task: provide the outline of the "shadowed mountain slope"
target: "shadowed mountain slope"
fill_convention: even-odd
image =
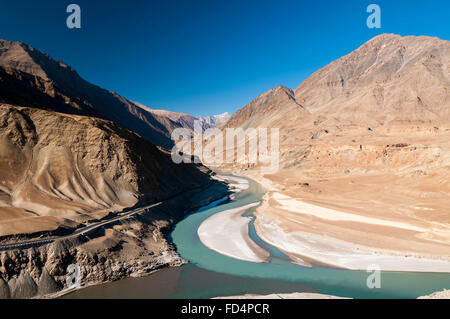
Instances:
[[[62,228],[72,228],[86,221],[101,218],[112,212],[139,204],[161,200],[198,187],[207,185],[210,181],[209,170],[199,165],[174,164],[169,153],[155,144],[170,148],[170,131],[180,125],[165,117],[156,115],[142,109],[119,95],[102,89],[83,80],[73,69],[22,43],[0,40],[0,236],[53,231]]]
[[[53,59],[47,55],[23,43],[0,40],[0,100],[5,103],[36,107],[53,110],[63,113],[78,115],[93,116],[113,121],[135,132],[155,144],[169,149],[173,144],[170,138],[171,128],[180,126],[164,117],[160,117],[144,110],[116,93],[105,90],[82,79],[74,69],[64,63]]]

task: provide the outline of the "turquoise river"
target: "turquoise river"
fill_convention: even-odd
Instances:
[[[202,244],[197,234],[197,230],[202,222],[209,217],[223,211],[260,201],[264,194],[263,188],[254,181],[248,179],[250,188],[240,193],[231,201],[225,199],[217,201],[189,215],[175,226],[170,239],[175,245],[179,254],[190,262],[182,267],[165,269],[145,277],[124,279],[116,282],[85,288],[64,296],[64,298],[209,298],[219,296],[239,295],[248,293],[261,294],[299,292],[311,292],[356,298],[413,298],[450,288],[450,274],[410,272],[381,272],[381,288],[368,289],[366,282],[370,273],[363,271],[343,270],[324,267],[307,268],[291,263],[285,255],[259,238],[251,222],[249,226],[249,234],[254,241],[271,253],[270,261],[266,263],[256,263],[243,261],[224,256],[209,249]],[[251,210],[245,213],[251,215]]]

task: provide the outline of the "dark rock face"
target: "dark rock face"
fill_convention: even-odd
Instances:
[[[41,276],[39,280],[38,287],[38,294],[43,296],[44,295],[55,293],[61,289],[60,285],[50,276],[46,268],[43,268]]]
[[[8,282],[10,288],[11,294],[11,298],[16,299],[25,299],[34,297],[37,293],[37,285],[31,277],[27,270],[21,272],[18,278],[14,278]]]
[[[47,55],[23,43],[0,40],[0,101],[5,103],[26,106],[30,106],[70,114],[93,116],[113,121],[137,133],[149,141],[165,148],[171,148],[173,144],[170,136],[172,129],[181,126],[177,123],[164,117],[159,117],[139,107],[116,93],[105,90],[82,79],[74,69],[60,61],[56,61]]]
[[[9,286],[8,285],[1,277],[0,279],[0,299],[9,299],[11,297],[10,292]]]

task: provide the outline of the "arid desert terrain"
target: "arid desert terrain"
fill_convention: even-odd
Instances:
[[[258,208],[256,226],[259,236],[290,255],[297,263],[305,265],[316,263],[351,269],[364,269],[373,263],[385,270],[450,272],[450,217],[449,213],[450,161],[450,42],[436,38],[385,34],[376,37],[349,54],[335,61],[314,73],[294,90],[279,86],[263,94],[234,114],[220,128],[280,128],[280,169],[272,174],[263,174],[257,165],[222,164],[222,168],[257,179],[268,189],[262,206]]]

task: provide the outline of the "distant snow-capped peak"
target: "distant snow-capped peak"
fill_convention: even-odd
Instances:
[[[206,116],[197,118],[202,122],[207,124],[211,127],[215,127],[223,123],[228,120],[230,116],[228,112],[223,113],[218,115]]]

